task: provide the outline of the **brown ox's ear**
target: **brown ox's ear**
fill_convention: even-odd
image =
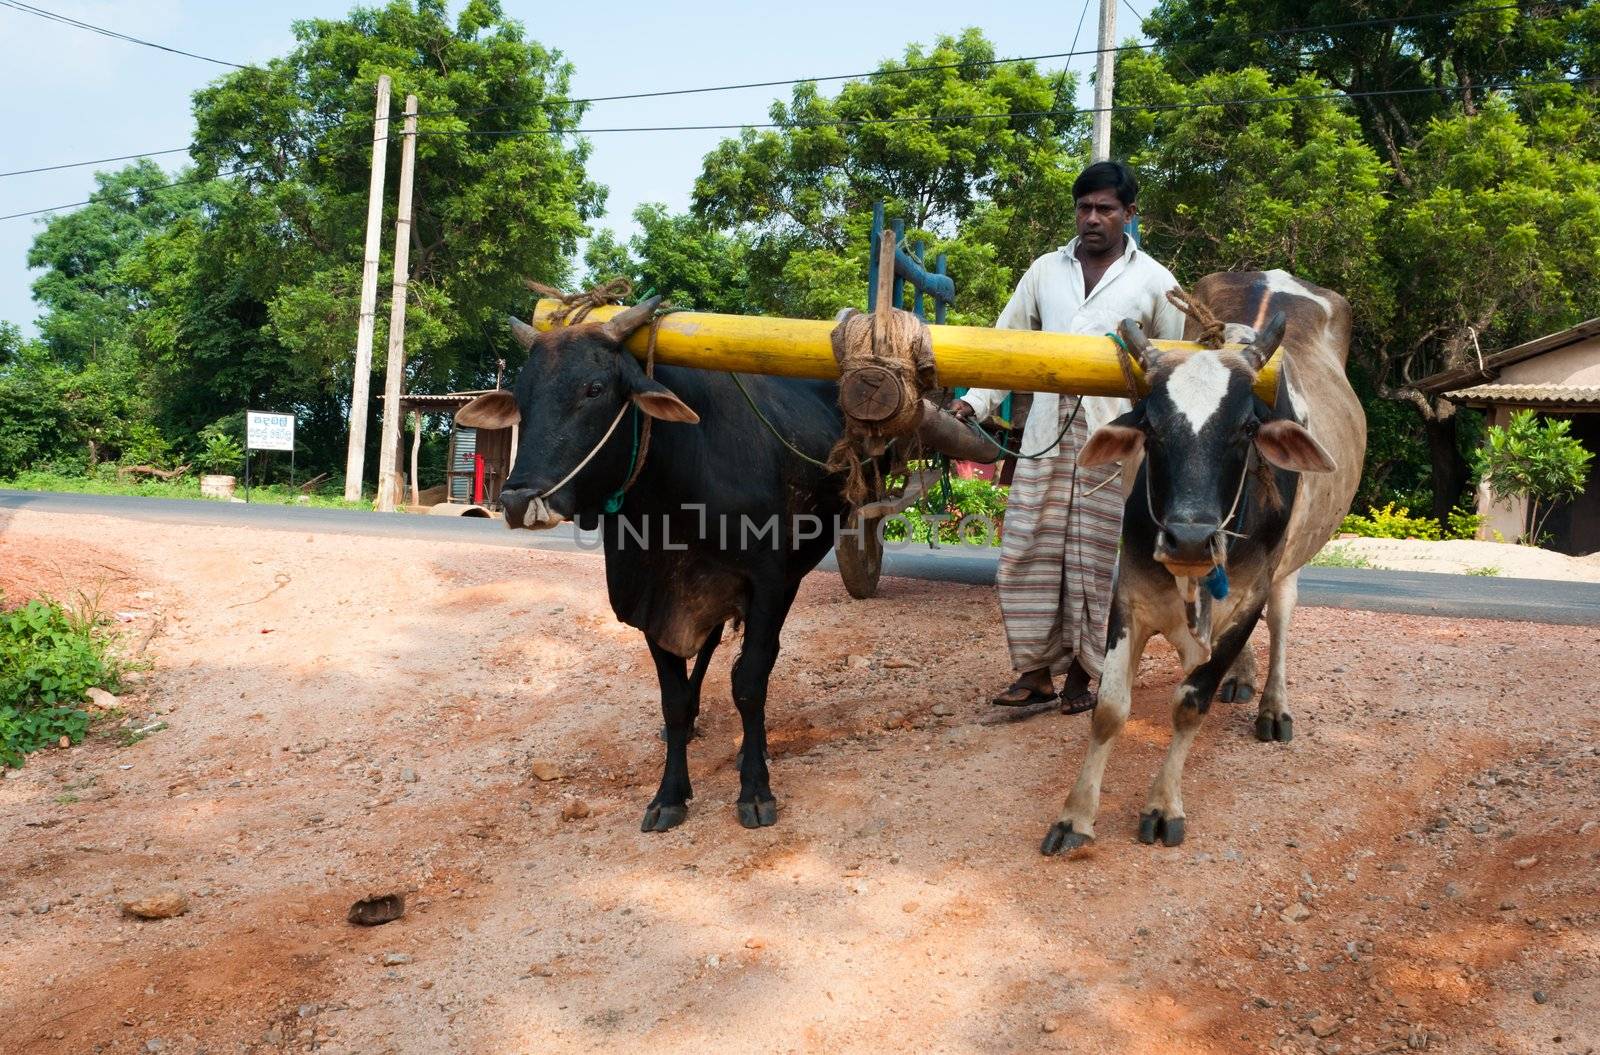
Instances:
[[[664,297],[658,295],[631,307],[611,318],[601,325],[601,331],[609,339],[619,344],[623,343],[634,332],[650,321]]]
[[[520,422],[520,410],[512,392],[505,390],[497,390],[480,396],[459,409],[454,416],[458,424],[476,428],[495,429],[507,428]]]
[[[1251,368],[1258,372],[1277,350],[1282,342],[1287,322],[1285,313],[1281,310],[1274,313],[1243,353]]]
[[[1141,456],[1144,444],[1144,433],[1142,429],[1121,423],[1120,419],[1100,427],[1089,439],[1079,454],[1078,463],[1081,467],[1090,468],[1114,462],[1128,463]]]
[[[1325,473],[1335,471],[1336,465],[1332,458],[1316,439],[1302,426],[1290,420],[1280,419],[1265,422],[1259,427],[1254,442],[1265,458],[1274,465],[1284,469],[1305,473]]]

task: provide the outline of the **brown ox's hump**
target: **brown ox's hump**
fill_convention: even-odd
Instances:
[[[1260,329],[1275,311],[1283,311],[1288,318],[1285,344],[1302,345],[1314,338],[1334,352],[1342,365],[1347,354],[1351,327],[1351,310],[1348,302],[1341,294],[1306,281],[1281,270],[1263,272],[1221,272],[1208,275],[1196,283],[1193,292],[1219,319]],[[1191,336],[1186,325],[1186,337]]]

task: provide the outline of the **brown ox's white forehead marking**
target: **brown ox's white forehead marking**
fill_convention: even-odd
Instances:
[[[1166,378],[1165,392],[1180,416],[1184,419],[1193,434],[1197,435],[1220,407],[1227,390],[1232,373],[1216,353],[1208,351],[1188,353]]]

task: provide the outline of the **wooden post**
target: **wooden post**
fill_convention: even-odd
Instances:
[[[344,499],[351,502],[360,501],[364,472],[364,460],[368,418],[372,347],[374,331],[389,120],[391,82],[387,74],[378,78],[374,125],[368,212],[350,414]]]
[[[1114,68],[1115,64],[1116,0],[1100,0],[1099,40],[1095,81],[1091,161],[1096,162],[1110,159],[1111,109],[1113,102]]]
[[[422,425],[422,418],[420,410],[414,410],[412,419],[413,433],[410,464],[411,468],[411,504],[415,506],[420,505],[419,472],[418,468],[419,459],[420,436]]]
[[[405,359],[404,343],[417,117],[417,97],[409,94],[406,99],[398,205],[397,209],[391,308],[385,376],[385,404],[382,421],[377,507],[379,511],[395,511],[395,495],[399,488],[396,478],[402,411],[400,407],[404,377]]]

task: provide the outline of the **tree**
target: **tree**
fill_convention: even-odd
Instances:
[[[1479,452],[1478,469],[1498,499],[1525,499],[1530,503],[1529,522],[1531,526],[1523,541],[1538,546],[1544,538],[1543,527],[1549,515],[1560,503],[1577,498],[1584,490],[1593,455],[1569,434],[1571,421],[1557,418],[1540,419],[1531,409],[1514,412],[1507,426],[1489,428],[1486,445]]]
[[[956,238],[969,223],[980,223],[994,253],[975,253],[967,263],[1003,270],[998,279],[958,270],[962,312],[993,319],[1011,286],[1010,277],[1071,228],[1071,200],[1061,201],[1062,172],[1075,170],[1082,151],[1085,123],[1071,110],[1075,81],[1069,73],[1043,74],[1031,63],[995,63],[993,46],[972,28],[958,37],[939,37],[931,48],[908,45],[902,62],[885,61],[870,78],[845,83],[834,98],[824,97],[813,82],[796,86],[788,103],[775,102],[770,111],[776,130],[748,132],[722,143],[708,155],[693,194],[693,214],[715,227],[745,231],[751,244],[749,266],[752,306],[778,313],[819,318],[864,298],[869,210],[880,199],[915,232],[932,241]]]
[[[590,242],[584,255],[591,285],[618,276],[629,277],[640,296],[662,294],[674,307],[736,314],[746,311],[749,279],[747,272],[748,245],[737,232],[720,232],[691,214],[671,214],[663,204],[643,204],[632,215],[641,230],[623,246],[609,229],[602,230]]]
[[[378,76],[391,75],[395,99],[416,93],[420,111],[407,315],[408,382],[426,388],[469,387],[489,381],[506,346],[500,324],[523,275],[558,284],[605,193],[584,175],[588,146],[561,133],[576,126],[584,107],[566,101],[571,68],[557,53],[525,38],[520,24],[505,17],[498,0],[470,0],[451,25],[443,0],[397,0],[380,9],[357,9],[346,19],[295,22],[296,48],[286,57],[228,75],[195,95],[197,160],[205,171],[235,171],[232,196],[206,222],[172,231],[156,273],[167,283],[150,334],[174,366],[185,358],[227,392],[226,411],[252,400],[302,411],[316,462],[335,465],[344,429],[342,392],[348,392],[367,201],[371,101]],[[198,312],[212,332],[197,341],[180,324]],[[391,201],[398,167],[390,163]]]
[[[1365,144],[1387,169],[1376,188],[1387,207],[1371,210],[1351,237],[1372,237],[1377,254],[1329,285],[1349,295],[1359,316],[1351,371],[1375,425],[1402,429],[1401,436],[1373,435],[1375,451],[1429,450],[1427,486],[1434,516],[1442,520],[1467,488],[1467,440],[1453,406],[1410,385],[1429,372],[1464,365],[1485,349],[1508,346],[1582,319],[1595,302],[1596,200],[1600,98],[1592,79],[1600,70],[1600,10],[1594,5],[1536,4],[1515,8],[1484,0],[1474,12],[1305,33],[1267,33],[1312,24],[1360,22],[1360,14],[1330,0],[1163,0],[1144,25],[1158,44],[1153,54],[1119,60],[1119,90],[1146,83],[1148,102],[1180,101],[1175,84],[1195,88],[1223,73],[1266,72],[1266,84],[1312,86],[1321,93],[1350,92],[1353,100],[1335,106],[1357,118]],[[1211,217],[1214,204],[1203,182],[1180,202],[1146,207],[1154,223],[1173,221],[1179,204],[1194,216]],[[1409,0],[1374,16],[1380,20],[1460,11],[1455,0]],[[1418,411],[1410,421],[1376,409],[1375,399],[1398,400]],[[1396,464],[1383,460],[1370,464],[1364,494]]]

